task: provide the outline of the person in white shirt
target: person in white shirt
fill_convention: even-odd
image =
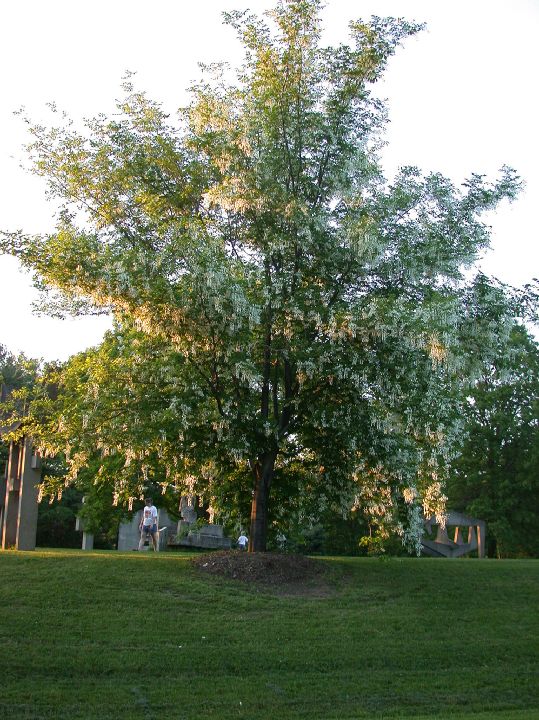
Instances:
[[[241,531],[241,533],[237,541],[237,544],[241,551],[242,550],[247,550],[248,538],[243,531]]]
[[[145,499],[145,506],[143,509],[141,521],[139,527],[140,532],[139,551],[143,549],[146,538],[151,540],[154,551],[158,551],[158,529],[157,525],[158,521],[158,514],[157,509],[153,504],[152,498],[149,497]]]

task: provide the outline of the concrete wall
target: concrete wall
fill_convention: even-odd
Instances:
[[[5,477],[0,489],[4,490],[2,514],[1,535],[2,549],[13,547],[19,550],[34,550],[36,543],[38,508],[38,487],[41,477],[41,462],[39,456],[33,453],[32,441],[28,438],[24,438],[20,443],[11,443]]]
[[[138,550],[140,538],[139,527],[143,510],[139,510],[129,522],[120,523],[117,548],[120,551]],[[166,527],[166,531],[160,532],[160,542],[159,544],[160,550],[166,549],[168,535],[175,533],[176,526],[176,522],[170,518],[166,510],[162,509],[158,509],[158,529]]]

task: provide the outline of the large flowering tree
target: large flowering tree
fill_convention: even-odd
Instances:
[[[351,46],[320,47],[320,0],[281,0],[265,21],[245,13],[225,13],[225,22],[235,28],[245,48],[245,62],[231,82],[225,66],[208,67],[203,81],[192,88],[192,101],[173,124],[158,105],[126,83],[126,96],[112,120],[99,115],[80,132],[67,122],[56,128],[30,127],[36,139],[29,149],[35,172],[48,178],[51,194],[63,204],[57,231],[47,236],[5,235],[1,249],[17,255],[64,307],[113,310],[118,326],[99,349],[74,359],[64,372],[56,410],[35,434],[50,451],[67,448],[73,479],[85,464],[99,456],[103,473],[112,468],[120,498],[139,497],[149,473],[168,483],[218,497],[220,481],[239,470],[252,481],[250,550],[265,550],[269,499],[277,482],[291,482],[286,470],[299,462],[310,474],[302,485],[317,494],[317,503],[364,504],[384,522],[391,520],[405,539],[418,543],[422,505],[429,512],[443,512],[443,483],[459,431],[459,393],[462,382],[476,375],[512,322],[504,293],[471,267],[490,239],[479,214],[516,193],[519,182],[507,167],[495,183],[475,174],[458,188],[440,174],[422,175],[418,169],[406,166],[390,184],[384,180],[375,155],[385,110],[369,91],[401,41],[421,28],[401,20],[375,18],[350,24]]]

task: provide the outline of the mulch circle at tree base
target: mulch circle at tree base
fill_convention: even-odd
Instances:
[[[203,572],[213,575],[272,588],[285,593],[302,594],[310,594],[314,591],[323,592],[326,585],[326,568],[323,563],[305,556],[274,553],[253,553],[220,551],[192,558],[192,564]]]

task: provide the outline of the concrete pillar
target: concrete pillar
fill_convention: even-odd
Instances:
[[[16,550],[34,550],[36,546],[36,536],[37,532],[39,484],[41,479],[41,459],[33,450],[32,443],[29,438],[25,438],[22,450],[22,466],[18,510],[16,545]]]
[[[8,468],[8,462],[6,461],[5,471],[0,479],[0,544],[1,546],[3,531],[3,523],[5,506],[6,498],[7,480]]]
[[[2,540],[2,549],[9,549],[16,546],[17,536],[17,523],[19,499],[19,491],[11,491],[8,489],[6,493],[6,498],[4,516]]]
[[[485,523],[481,523],[483,524],[477,526],[477,541],[478,549],[477,547],[478,554],[478,558],[485,558],[485,549],[486,531],[486,527]]]
[[[76,518],[75,530],[78,532],[82,532],[82,543],[81,550],[92,550],[94,545],[94,535],[86,531],[85,525],[85,521],[79,515]],[[83,505],[86,501],[86,496],[83,496],[82,501]]]
[[[447,532],[447,527],[443,527],[440,525],[438,526],[437,535],[435,541],[435,542],[440,543],[448,544],[450,543],[449,538]]]
[[[464,544],[463,542],[463,538],[461,529],[458,525],[455,529],[454,538],[454,543],[460,545]]]
[[[92,550],[94,545],[94,535],[90,533],[84,532],[83,531],[82,540],[82,550]]]
[[[19,505],[19,496],[21,469],[22,453],[22,443],[15,443],[11,442],[10,445],[6,471],[6,483],[3,515],[2,534],[2,549],[7,549],[15,546],[17,541],[17,528]]]
[[[120,523],[117,547],[118,551],[129,551],[138,549],[140,537],[139,526],[142,514],[140,509],[129,522]]]
[[[477,547],[477,541],[475,527],[471,525],[468,530],[468,544],[470,544],[473,548]]]

